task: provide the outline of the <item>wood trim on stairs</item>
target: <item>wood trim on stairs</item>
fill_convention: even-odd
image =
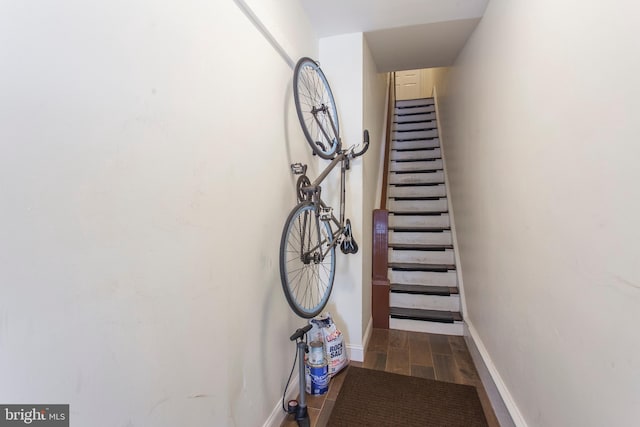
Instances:
[[[372,310],[373,324],[374,328],[378,328],[389,329],[389,315],[390,307],[389,303],[390,283],[388,277],[388,211],[380,209],[373,212],[373,225],[372,229],[373,237],[372,260]]]
[[[391,72],[389,75],[389,84],[388,109],[385,140],[384,160],[383,165],[384,163],[380,205],[380,209],[386,209],[389,168],[389,161],[391,149],[391,138],[394,124],[393,119],[395,112],[395,72]]]
[[[389,329],[390,301],[390,283],[388,277],[388,211],[386,211],[388,181],[391,149],[391,140],[393,131],[395,110],[395,72],[390,72],[389,77],[387,117],[384,154],[384,163],[380,205],[380,209],[373,212],[373,222],[372,274],[372,308],[373,328]]]

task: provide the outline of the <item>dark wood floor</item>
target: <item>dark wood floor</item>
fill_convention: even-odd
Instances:
[[[488,423],[490,427],[500,427],[491,406],[489,400],[475,368],[463,337],[420,333],[392,330],[374,329],[363,364],[351,361],[351,365],[401,374],[475,386],[478,392]],[[312,427],[321,427],[326,425],[328,419],[345,376],[343,372],[331,380],[328,393],[322,396],[308,396],[307,402]],[[295,421],[289,417],[280,426],[285,427],[293,427],[298,425]]]

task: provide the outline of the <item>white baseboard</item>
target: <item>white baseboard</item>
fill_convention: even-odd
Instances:
[[[278,399],[278,401],[272,412],[268,418],[263,425],[263,427],[278,427],[283,423],[284,419],[287,414],[283,411],[282,406],[282,401]],[[299,390],[299,386],[298,382],[299,376],[297,372],[292,376],[289,387],[285,396],[285,403],[297,397]]]
[[[364,362],[364,358],[369,341],[372,334],[373,326],[373,321],[372,316],[369,321],[363,337],[363,344],[359,345],[347,344],[346,347],[349,360],[360,362]]]
[[[465,340],[469,348],[469,351],[475,364],[490,401],[501,427],[528,427],[513,398],[497,370],[476,330],[473,325],[467,319],[465,330]]]
[[[363,349],[365,354],[368,347],[368,344],[370,340],[373,330],[373,319],[374,318],[370,317],[363,339]]]
[[[347,348],[348,359],[351,361],[363,362],[364,360],[364,349],[362,345],[355,345],[347,344],[346,348]]]

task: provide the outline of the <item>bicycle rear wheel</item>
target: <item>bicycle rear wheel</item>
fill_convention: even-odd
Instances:
[[[340,150],[339,127],[337,112],[333,96],[326,78],[317,63],[309,58],[301,58],[298,62],[294,71],[294,79],[293,84],[295,104],[298,117],[307,141],[315,153],[325,159],[332,159],[336,152]]]
[[[292,310],[301,317],[310,318],[318,315],[327,304],[333,285],[335,273],[335,247],[332,243],[333,238],[329,224],[319,219],[316,206],[308,202],[304,202],[297,205],[291,212],[284,226],[280,247],[280,272],[282,285],[285,296]]]

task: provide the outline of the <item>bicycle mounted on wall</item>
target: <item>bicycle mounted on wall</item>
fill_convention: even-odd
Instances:
[[[293,86],[296,111],[306,139],[315,154],[331,162],[312,183],[306,174],[307,166],[300,163],[291,164],[292,173],[300,175],[296,184],[297,204],[288,216],[283,230],[280,247],[280,276],[286,299],[294,312],[302,318],[311,318],[317,316],[327,304],[333,285],[335,274],[335,249],[338,245],[344,254],[355,254],[359,249],[353,237],[350,221],[345,218],[345,177],[351,160],[364,154],[369,146],[369,131],[364,131],[363,144],[342,150],[336,107],[333,96],[325,76],[317,63],[309,58],[301,58],[295,67]],[[306,334],[311,328],[310,324],[293,332],[289,339],[296,342],[296,357],[283,394],[283,411],[294,415],[299,426],[308,427],[310,423],[306,405],[304,356],[308,349]],[[334,217],[333,210],[321,198],[321,184],[334,168],[340,165],[340,197],[339,218]],[[297,358],[299,369],[299,400],[291,400],[285,408],[284,400]]]
[[[299,163],[291,164],[291,171],[299,176],[296,186],[298,205],[293,208],[285,223],[280,246],[280,276],[285,296],[292,310],[302,318],[311,318],[317,316],[327,304],[333,285],[335,273],[335,249],[338,245],[344,254],[357,253],[358,247],[353,237],[350,220],[345,218],[345,175],[351,160],[364,154],[369,146],[369,134],[365,129],[362,143],[342,150],[337,112],[333,96],[327,80],[318,64],[310,58],[301,58],[295,67],[293,86],[296,111],[307,141],[315,154],[331,162],[313,182],[306,176],[307,166]],[[321,184],[333,169],[340,164],[340,192],[339,219],[333,213],[333,209],[324,202],[321,196]]]

